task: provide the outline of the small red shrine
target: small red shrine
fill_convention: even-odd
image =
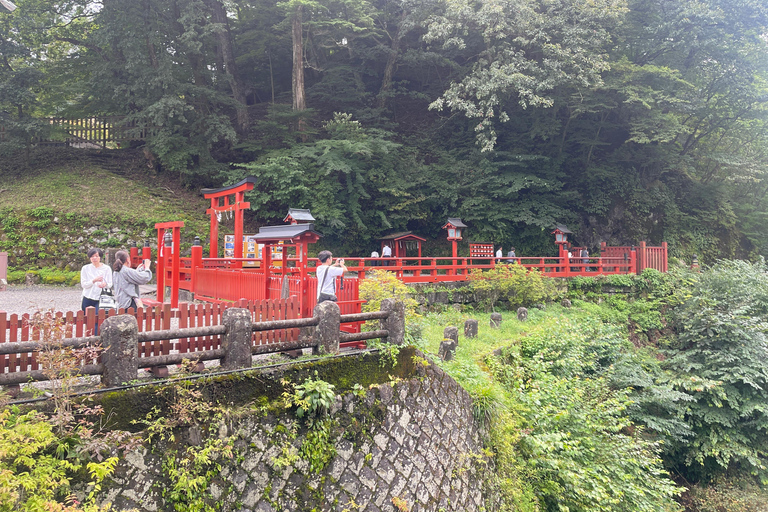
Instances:
[[[418,253],[418,257],[422,257],[421,245],[426,239],[418,236],[409,231],[406,232],[396,233],[380,238],[382,251],[385,246],[389,246],[392,251],[392,257],[397,258],[403,258],[407,257],[407,251],[415,251]]]

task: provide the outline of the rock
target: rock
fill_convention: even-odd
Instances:
[[[524,307],[519,307],[517,311],[517,317],[519,321],[523,322],[527,320],[528,316],[528,309]]]
[[[470,338],[477,337],[478,333],[478,321],[475,319],[469,319],[465,321],[464,328],[464,333],[465,337]]]
[[[444,329],[444,338],[453,340],[455,342],[455,346],[458,346],[459,342],[458,328],[453,326],[449,326]]]
[[[572,306],[572,304],[570,300],[566,298],[561,301],[561,305],[566,308],[571,308]]]
[[[499,313],[495,312],[491,314],[490,319],[490,327],[495,328],[499,328],[502,322],[502,315]]]
[[[444,361],[449,361],[453,359],[455,354],[456,346],[456,342],[452,339],[444,339],[441,343],[439,349],[438,356]]]

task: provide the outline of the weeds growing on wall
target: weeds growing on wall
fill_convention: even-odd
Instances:
[[[54,404],[53,414],[47,416],[34,410],[26,412],[0,399],[0,511],[29,510],[59,510],[68,512],[109,510],[109,506],[98,507],[94,500],[103,482],[114,472],[120,451],[132,448],[136,441],[130,433],[103,429],[104,411],[99,407],[91,407],[87,403],[74,400],[72,394],[78,381],[78,367],[96,358],[99,347],[87,347],[75,350],[60,345],[69,327],[51,312],[38,311],[33,316],[29,325],[43,346],[38,355],[38,360],[46,376],[53,379],[49,388]],[[72,481],[84,470],[90,478],[88,496],[81,502],[72,493]]]
[[[331,384],[318,378],[312,379],[305,380],[302,384],[295,385],[293,393],[285,392],[283,396],[286,408],[295,409],[297,417],[305,421],[308,427],[308,431],[299,450],[299,455],[308,462],[310,471],[317,473],[321,471],[336,455],[335,443],[331,433],[335,422],[327,416],[336,398],[335,387]]]
[[[144,425],[147,442],[152,443],[153,449],[161,449],[163,456],[162,468],[171,485],[161,482],[157,483],[167,504],[177,512],[215,512],[221,505],[213,500],[208,485],[222,470],[222,461],[234,457],[233,437],[220,437],[218,427],[224,424],[224,411],[204,398],[199,380],[194,382],[184,378],[196,367],[196,362],[185,360],[180,366],[179,378],[171,385],[160,388],[157,393],[165,400],[165,408],[154,407],[143,421],[138,422]],[[181,448],[175,442],[182,429],[200,434],[201,443]]]

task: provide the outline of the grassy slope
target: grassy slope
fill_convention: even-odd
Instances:
[[[25,211],[41,206],[45,206],[62,213],[75,213],[85,218],[96,221],[114,216],[131,219],[134,223],[183,220],[199,231],[206,229],[207,225],[205,210],[208,205],[198,192],[185,190],[173,183],[153,175],[142,162],[141,153],[134,151],[125,151],[121,158],[106,163],[113,169],[104,169],[97,158],[90,158],[96,153],[86,150],[69,150],[62,148],[55,150],[44,150],[34,156],[29,169],[23,169],[19,163],[7,166],[0,164],[1,189],[5,189],[0,195],[0,208],[10,208],[16,211]]]
[[[205,211],[208,205],[198,190],[187,190],[171,180],[154,172],[140,150],[108,150],[104,152],[63,148],[35,149],[28,167],[24,165],[23,154],[0,154],[0,250],[9,252],[9,265],[18,270],[31,270],[50,267],[77,269],[87,261],[85,253],[89,247],[127,248],[131,243],[156,240],[155,222],[184,221],[185,226],[182,230],[182,249],[190,245],[196,235],[205,241],[208,235],[209,221]],[[45,211],[43,222],[38,214]]]

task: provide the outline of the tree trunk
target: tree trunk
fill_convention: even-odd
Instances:
[[[242,134],[246,133],[249,127],[249,116],[247,110],[245,88],[240,80],[235,59],[233,46],[230,28],[228,20],[223,4],[218,0],[206,0],[212,11],[214,21],[223,25],[224,29],[217,32],[218,42],[224,65],[224,70],[235,100],[237,103],[236,111],[238,132]]]
[[[301,111],[306,109],[304,84],[303,55],[302,12],[302,6],[297,6],[292,19],[293,66],[292,77],[293,109]]]
[[[405,11],[403,11],[398,29],[393,39],[385,67],[381,85],[377,101],[377,107],[382,109],[386,107],[387,100],[392,88],[394,72],[396,68],[396,63],[399,55],[401,27],[405,17]]]

